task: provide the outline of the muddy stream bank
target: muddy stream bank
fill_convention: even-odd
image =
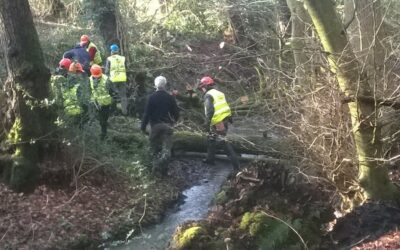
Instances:
[[[165,249],[174,231],[178,226],[186,221],[203,219],[207,215],[209,206],[215,195],[219,190],[222,185],[232,171],[232,168],[229,162],[225,161],[217,161],[215,165],[211,167],[210,171],[206,175],[200,182],[199,184],[191,187],[183,192],[184,198],[182,202],[174,208],[168,211],[161,223],[151,226],[147,228],[143,228],[142,232],[127,243],[116,242],[111,246],[105,249],[112,250],[154,250]]]

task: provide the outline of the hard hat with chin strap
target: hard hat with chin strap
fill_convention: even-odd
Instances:
[[[99,65],[95,64],[93,65],[92,66],[90,70],[92,76],[96,78],[98,78],[102,76],[102,69]]]
[[[69,70],[69,68],[72,62],[71,60],[67,58],[63,58],[59,63],[59,67],[64,69]]]
[[[111,52],[118,52],[119,50],[119,46],[116,44],[112,44],[110,47]]]
[[[200,82],[198,86],[199,89],[205,87],[212,86],[216,83],[214,81],[211,77],[207,76],[203,76],[205,77],[201,78]]]

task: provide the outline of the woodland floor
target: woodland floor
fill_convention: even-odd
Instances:
[[[155,179],[145,188],[139,180],[136,186],[129,184],[125,177],[117,173],[112,173],[99,170],[79,180],[77,186],[73,185],[56,186],[40,184],[32,194],[15,193],[2,184],[0,186],[0,249],[90,249],[96,247],[98,243],[117,228],[122,228],[120,222],[130,218],[132,228],[136,228],[142,216],[141,225],[144,226],[158,222],[167,208],[179,199],[180,192],[200,180],[208,168],[197,160],[183,159],[173,161],[167,178]],[[322,191],[317,184],[313,185],[296,184],[296,186],[283,186],[279,178],[280,172],[275,166],[261,172],[251,163],[239,176],[232,176],[224,186],[240,195],[213,207],[207,220],[214,228],[229,227],[241,221],[237,218],[244,212],[264,208],[273,210],[279,203],[289,207],[285,213],[301,216],[315,210],[324,211],[329,215],[329,191]],[[400,222],[400,209],[389,203],[367,203],[345,216],[338,219],[333,230],[324,237],[319,249],[400,249],[400,233],[398,229]],[[251,238],[236,235],[241,238],[240,249],[252,249]],[[400,169],[394,168],[390,171],[394,181],[400,181]],[[144,214],[144,203],[145,199],[147,206]],[[129,216],[125,213],[130,210]],[[144,193],[149,194],[144,198]],[[263,182],[257,183],[257,179]]]
[[[78,180],[77,186],[70,178],[63,186],[57,186],[44,184],[37,187],[32,194],[15,193],[4,185],[0,183],[0,249],[91,249],[96,247],[103,238],[111,237],[123,239],[128,231],[138,227],[139,223],[144,226],[158,222],[166,209],[180,198],[181,191],[195,184],[207,170],[207,166],[192,160],[177,160],[172,163],[167,177],[144,182],[139,180],[131,185],[124,176],[118,173],[106,172],[100,169]],[[59,178],[56,176],[47,176],[45,178]]]

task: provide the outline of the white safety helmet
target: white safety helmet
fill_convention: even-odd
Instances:
[[[154,82],[155,88],[160,89],[164,89],[166,87],[167,81],[165,77],[163,76],[159,76],[155,78]]]

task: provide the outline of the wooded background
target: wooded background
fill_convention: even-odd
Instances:
[[[399,153],[399,61],[399,39],[398,34],[400,3],[392,0],[326,0],[322,1],[272,0],[261,1],[239,0],[214,1],[176,0],[151,1],[105,0],[34,0],[14,2],[10,0],[0,3],[3,36],[2,43],[0,77],[1,124],[0,128],[1,152],[4,165],[11,165],[13,170],[5,176],[18,187],[25,185],[22,177],[14,178],[17,164],[33,170],[43,156],[37,152],[47,153],[48,141],[42,139],[54,134],[51,121],[55,117],[44,109],[49,68],[52,73],[62,54],[77,42],[81,34],[89,34],[104,55],[108,55],[108,46],[113,43],[120,44],[122,53],[128,60],[130,94],[136,102],[150,91],[153,77],[162,74],[166,76],[172,87],[184,94],[188,84],[193,84],[204,74],[214,76],[220,88],[226,93],[236,116],[242,119],[266,119],[265,126],[257,129],[278,138],[281,147],[275,150],[276,155],[294,162],[300,172],[324,182],[327,188],[336,190],[343,200],[351,200],[357,204],[366,197],[396,199],[398,191],[390,183],[386,166],[396,165]],[[33,131],[25,130],[26,124],[32,125]],[[192,125],[189,115],[186,122]],[[40,157],[28,161],[34,155]]]

